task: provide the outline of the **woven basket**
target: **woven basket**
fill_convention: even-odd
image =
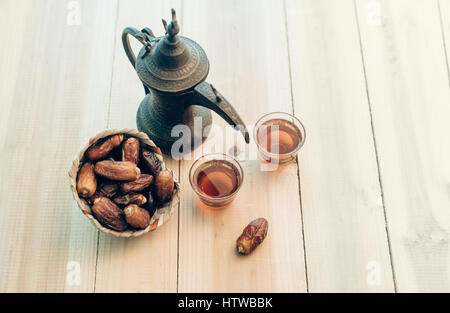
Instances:
[[[72,166],[69,172],[70,184],[73,196],[82,212],[84,214],[88,217],[101,232],[118,237],[123,237],[127,238],[132,237],[137,237],[154,230],[160,227],[169,220],[180,199],[181,190],[180,185],[174,172],[166,167],[165,163],[162,156],[156,154],[162,163],[162,168],[171,171],[175,182],[174,194],[171,201],[156,210],[151,220],[150,224],[146,229],[140,230],[127,230],[123,232],[119,232],[102,226],[92,214],[90,206],[85,199],[79,197],[76,189],[77,177],[78,172],[83,163],[86,150],[88,149],[98,141],[104,138],[118,134],[125,134],[139,139],[141,144],[152,147],[157,147],[146,134],[133,129],[123,129],[119,130],[107,130],[100,133],[90,140],[89,144],[85,146],[75,158]]]

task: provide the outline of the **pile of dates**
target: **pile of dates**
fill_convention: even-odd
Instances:
[[[80,197],[84,198],[90,205],[94,216],[104,227],[120,232],[130,229],[144,229],[149,226],[151,218],[158,207],[170,201],[173,197],[175,185],[172,173],[164,168],[161,159],[162,154],[159,148],[142,145],[139,139],[120,134],[102,139],[87,150],[83,159],[86,160],[79,171],[77,177],[77,191]]]

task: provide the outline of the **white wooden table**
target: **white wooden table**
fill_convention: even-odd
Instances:
[[[450,83],[449,79],[450,27],[450,0],[307,0],[265,1],[174,0],[168,1],[126,0],[0,0],[0,162],[0,292],[215,292],[224,291],[323,292],[383,292],[450,291]],[[136,239],[119,239],[99,233],[73,202],[67,174],[74,156],[90,137],[107,128],[135,128],[135,114],[144,92],[124,53],[120,37],[124,26],[151,27],[156,34],[164,32],[159,18],[169,19],[171,6],[177,9],[183,34],[201,43],[212,62],[209,80],[231,101],[248,124],[254,124],[261,115],[274,111],[294,112],[305,124],[309,137],[297,160],[275,172],[260,172],[258,160],[242,161],[246,176],[244,186],[232,206],[218,212],[202,208],[189,186],[188,171],[192,161],[167,161],[180,177],[184,192],[179,208],[168,224],[155,232]],[[235,240],[249,220],[262,216],[269,220],[269,234],[265,242],[249,257],[238,257],[233,250]]]

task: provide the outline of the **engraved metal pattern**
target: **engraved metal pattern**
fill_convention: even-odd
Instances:
[[[171,56],[177,56],[182,54],[186,49],[186,47],[182,45],[175,45],[171,44],[167,46],[169,47],[169,48],[162,51],[160,50],[164,55]],[[185,45],[190,44],[186,42]]]
[[[200,58],[199,51],[193,47],[192,43],[186,42],[186,47],[188,50],[190,55],[190,59],[185,66],[179,68],[171,69],[161,67],[156,61],[156,58],[152,57],[148,58],[144,58],[144,63],[148,71],[154,76],[160,79],[165,80],[181,80],[186,78],[194,72],[198,67],[200,63]],[[169,52],[173,52],[175,50],[167,50],[163,53]],[[179,54],[185,50],[181,49],[178,53]],[[180,48],[175,49],[180,50]],[[175,53],[172,54],[175,55]]]
[[[171,132],[172,128],[176,125],[182,124],[187,125],[190,129],[192,134],[194,134],[194,126],[189,124],[193,122],[195,117],[201,117],[202,126],[202,130],[212,124],[212,118],[211,111],[202,107],[197,107],[193,110],[190,110],[186,116],[187,120],[184,120],[184,106],[180,104],[177,104],[181,97],[165,97],[159,96],[155,97],[151,94],[148,94],[141,103],[137,112],[136,120],[137,126],[139,131],[146,133],[165,154],[170,154],[173,143],[180,139],[177,137],[172,137]],[[173,118],[169,120],[161,117],[168,113],[158,113],[158,111],[164,111],[167,110],[172,110]],[[206,139],[206,135],[205,137],[201,139]]]
[[[149,87],[164,92],[177,92],[189,89],[206,79],[209,72],[209,62],[203,49],[195,42],[187,38],[180,36],[189,52],[190,56],[189,60],[185,66],[171,70],[167,68],[160,67],[156,62],[154,57],[151,54],[144,57],[145,49],[141,50],[137,59],[136,66],[136,70],[143,83]]]

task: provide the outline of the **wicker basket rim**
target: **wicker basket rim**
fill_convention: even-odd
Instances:
[[[152,147],[157,147],[147,134],[138,131],[134,129],[110,129],[101,132],[91,139],[88,144],[84,146],[74,159],[72,163],[72,167],[69,171],[70,184],[73,197],[83,214],[87,216],[100,231],[114,236],[127,238],[132,237],[137,237],[149,232],[155,230],[165,224],[172,214],[175,207],[180,203],[181,187],[177,178],[174,172],[166,167],[163,157],[156,153],[156,155],[162,163],[163,168],[169,170],[173,175],[175,183],[175,191],[172,200],[156,211],[151,220],[150,224],[146,229],[140,230],[127,230],[123,232],[119,232],[105,227],[99,223],[97,219],[91,214],[91,208],[85,200],[80,198],[76,189],[76,185],[77,175],[86,151],[90,147],[103,138],[119,134],[128,135],[137,138],[146,145]]]

